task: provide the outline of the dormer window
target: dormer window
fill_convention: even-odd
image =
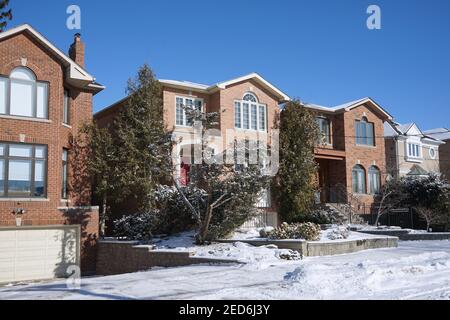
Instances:
[[[235,101],[234,112],[235,110],[235,128],[240,129],[256,131],[267,131],[267,106],[263,104],[260,104],[258,98],[252,93],[246,93],[242,100]]]
[[[30,69],[24,67],[20,67],[13,70],[9,77],[0,77],[0,114],[14,116],[45,119],[48,119],[48,83],[39,81],[36,80],[36,77]]]

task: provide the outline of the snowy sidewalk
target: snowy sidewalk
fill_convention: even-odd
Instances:
[[[0,288],[0,299],[450,299],[450,241],[425,241],[421,242],[400,242],[399,248],[372,250],[347,255],[307,258],[301,261],[286,261],[271,259],[256,260],[244,266],[208,266],[204,265],[165,269],[115,276],[88,278],[82,279],[82,290],[72,291],[67,289],[64,281],[56,281],[42,284]]]

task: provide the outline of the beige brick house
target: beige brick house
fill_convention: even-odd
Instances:
[[[450,132],[448,128],[437,128],[428,130],[422,132],[429,137],[445,142],[439,146],[438,152],[440,172],[447,180],[450,179]]]
[[[182,143],[178,145],[175,176],[179,178],[181,183],[187,183],[193,152],[191,151],[193,146],[192,135],[194,131],[192,123],[186,115],[185,106],[189,106],[201,109],[207,112],[217,112],[220,116],[218,128],[210,136],[215,155],[230,149],[235,140],[260,141],[270,143],[274,128],[279,118],[280,104],[290,99],[287,95],[256,73],[252,73],[241,77],[211,85],[199,84],[186,81],[166,80],[159,80],[162,85],[164,110],[163,116],[167,130],[174,133],[177,137],[182,137]],[[94,118],[100,127],[105,127],[115,119],[117,113],[124,107],[127,97],[95,114]],[[269,193],[262,205],[272,212],[273,210]],[[270,219],[275,220],[275,215]]]
[[[393,122],[386,122],[385,127],[386,153],[386,160],[388,173],[394,177],[415,176],[425,176],[430,173],[440,173],[440,160],[439,149],[444,142],[430,135],[423,133],[415,123],[401,124]]]
[[[69,55],[65,54],[29,25],[23,25],[0,33],[0,282],[49,278],[66,274],[66,266],[80,263],[83,271],[95,271],[95,243],[98,233],[98,209],[90,206],[90,182],[83,173],[84,167],[82,163],[75,166],[75,157],[72,153],[73,142],[82,123],[92,120],[92,97],[103,89],[84,68],[84,45],[79,35],[75,36]]]
[[[316,112],[321,134],[321,138],[315,150],[316,160],[319,166],[318,179],[320,190],[318,201],[325,203],[347,202],[352,205],[353,209],[360,213],[370,213],[371,207],[374,203],[375,195],[379,190],[385,178],[385,156],[384,123],[393,117],[369,97],[333,107],[328,107],[312,104],[304,105]]]

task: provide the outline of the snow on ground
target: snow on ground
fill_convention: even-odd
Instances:
[[[64,280],[45,283],[0,288],[0,299],[382,299],[450,299],[450,241],[418,241],[416,242],[400,242],[399,248],[371,250],[345,255],[322,257],[309,257],[299,261],[286,261],[277,259],[257,261],[243,265],[200,265],[165,269],[159,268],[149,271],[115,276],[83,278],[80,290],[68,290]],[[270,250],[265,247],[260,250]]]

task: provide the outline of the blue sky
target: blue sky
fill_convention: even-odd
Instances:
[[[10,26],[28,22],[66,53],[75,32],[66,29],[66,7],[71,4],[80,5],[82,12],[82,37],[87,46],[87,68],[107,89],[95,97],[95,112],[124,96],[127,79],[135,74],[140,64],[149,63],[159,78],[182,80],[211,84],[256,71],[291,96],[309,102],[325,105],[337,105],[369,95],[393,114],[398,122],[416,122],[424,129],[444,126],[450,128],[450,0],[397,0],[393,1],[337,0],[293,1],[243,0],[214,1],[208,0],[153,1],[59,0],[10,0],[14,18]],[[382,13],[382,30],[369,30],[366,26],[366,9],[371,4],[379,5]]]

